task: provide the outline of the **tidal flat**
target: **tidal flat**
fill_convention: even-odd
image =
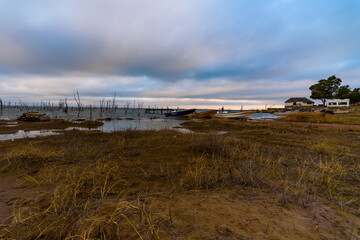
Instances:
[[[61,135],[0,141],[0,238],[11,239],[250,239],[355,239],[360,237],[360,131],[355,128],[330,128],[307,123],[299,124],[272,122],[258,122],[231,120],[187,120],[181,126],[193,132],[185,133],[174,130],[129,130],[107,133],[99,131],[65,131],[69,123],[59,123]],[[54,122],[18,124],[15,128],[25,130],[54,129]],[[0,128],[3,133],[12,129],[1,122]]]

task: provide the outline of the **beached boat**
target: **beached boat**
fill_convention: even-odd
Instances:
[[[284,112],[274,112],[273,114],[276,116],[285,116],[296,112],[294,111],[288,111]]]
[[[212,118],[217,112],[217,110],[209,110],[211,111],[207,111],[196,113],[191,114],[187,115],[186,116],[194,118]]]
[[[196,109],[190,109],[188,110],[175,112],[165,113],[166,118],[167,117],[174,116],[184,116],[195,112]]]
[[[256,112],[254,111],[245,111],[244,112],[240,112],[226,113],[220,114],[216,114],[213,116],[217,118],[221,118],[238,119],[248,119],[252,117]]]
[[[338,109],[334,111],[334,114],[345,114],[351,112],[348,110],[342,110]]]
[[[33,122],[50,121],[50,117],[45,114],[40,113],[36,112],[31,112],[27,113],[23,113],[22,116],[19,117],[18,120],[23,121]]]

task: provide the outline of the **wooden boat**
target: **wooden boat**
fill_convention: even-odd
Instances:
[[[18,120],[23,121],[33,122],[50,121],[50,117],[45,114],[40,113],[36,112],[31,112],[27,113],[23,113],[22,116],[19,117]]]
[[[294,111],[288,111],[284,112],[274,112],[273,114],[276,116],[285,116],[296,112]]]
[[[338,109],[334,111],[334,114],[345,114],[351,112],[348,110],[342,110]]]
[[[195,112],[196,109],[190,109],[188,110],[181,111],[175,112],[165,113],[166,118],[167,117],[174,116],[184,116],[192,113]]]
[[[254,111],[246,111],[244,112],[240,112],[226,113],[220,114],[216,114],[213,116],[217,118],[221,118],[238,119],[248,119],[252,117],[256,112]]]
[[[186,116],[194,118],[212,118],[217,112],[217,110],[209,110],[211,111],[207,111],[196,113],[191,114],[187,115]]]

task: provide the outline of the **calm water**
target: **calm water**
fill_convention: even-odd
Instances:
[[[92,113],[92,119],[117,118],[134,118],[141,119],[155,117],[164,117],[165,111],[164,109],[162,114],[160,110],[155,112],[146,113],[145,109],[132,109],[126,110],[122,109],[118,109],[112,112],[105,112],[101,113],[99,109],[94,109]],[[90,119],[90,113],[89,109],[84,109],[78,116],[78,111],[75,109],[69,109],[68,113],[66,113],[61,110],[56,109],[50,110],[44,110],[35,108],[28,111],[32,111],[36,111],[40,113],[44,113],[48,115],[52,119],[65,119],[69,120],[82,119]],[[11,120],[17,119],[22,113],[27,112],[26,110],[21,110],[18,108],[4,108],[2,114],[0,114],[0,119]],[[255,113],[251,119],[273,119],[279,117],[269,113]],[[127,122],[121,122],[125,124],[130,124]],[[202,109],[198,111],[203,111]]]
[[[79,115],[77,109],[69,109],[67,114],[60,109],[47,110],[32,108],[28,110],[22,110],[18,108],[4,108],[2,114],[0,114],[0,119],[11,120],[16,119],[20,116],[25,112],[30,112],[32,111],[47,114],[52,119],[60,119],[58,118],[70,120],[79,119],[90,119],[90,113],[89,109],[85,109],[81,111]],[[159,117],[164,116],[166,110],[163,110],[163,114],[161,114],[161,111],[146,113],[144,109],[132,109],[126,110],[122,109],[118,109],[112,112],[102,112],[98,109],[94,109],[92,112],[92,119],[115,118],[123,117],[130,118],[153,117]]]
[[[74,130],[72,129],[81,130],[99,130],[105,132],[109,132],[129,130],[161,130],[174,129],[181,132],[186,133],[190,133],[191,131],[185,128],[181,128],[181,124],[185,120],[173,119],[167,119],[161,118],[157,119],[143,118],[133,120],[125,119],[126,120],[121,120],[103,121],[104,125],[97,128],[88,129],[88,128],[71,127],[65,130]],[[41,136],[48,136],[62,134],[58,131],[62,130],[39,130],[29,131],[19,130],[18,132],[11,134],[0,134],[0,141],[17,139],[24,138],[33,138]],[[7,126],[9,127],[14,126],[14,124]]]
[[[25,138],[33,138],[41,136],[48,136],[57,135],[61,134],[59,133],[54,130],[39,130],[29,131],[19,130],[19,131],[13,134],[0,134],[0,141],[11,140]]]
[[[103,121],[104,125],[99,127],[90,129],[91,130],[99,130],[103,132],[111,132],[129,130],[157,130],[177,129],[181,128],[181,124],[184,120],[175,119],[171,119],[160,118],[156,119],[142,118],[131,120],[128,119],[120,120]],[[88,128],[76,127],[70,127],[66,130],[78,129],[76,130],[89,130]]]
[[[93,119],[113,118],[111,121],[103,121],[104,125],[97,128],[90,129],[92,130],[99,130],[105,132],[109,132],[129,130],[156,130],[173,129],[185,133],[189,133],[192,131],[180,127],[184,120],[163,117],[165,113],[161,114],[159,110],[158,113],[146,113],[144,109],[131,109],[127,111],[119,109],[115,112],[101,113],[97,108],[92,115]],[[11,140],[23,138],[32,138],[42,136],[58,135],[60,133],[55,130],[47,130],[25,131],[21,130],[13,134],[0,134],[0,141],[7,140]],[[86,119],[90,119],[90,113],[88,109],[83,110],[78,117],[78,111],[75,110],[65,113],[59,110],[47,111],[38,111],[48,115],[53,119],[59,118],[73,120],[81,118]],[[4,109],[3,114],[0,115],[0,119],[13,120],[19,117],[24,112],[19,109],[11,108],[13,109]],[[252,118],[254,120],[274,119],[278,117],[272,114],[266,113],[255,113]],[[85,128],[70,127],[68,130],[76,129],[81,130],[89,130]],[[16,125],[16,121],[8,124],[9,127]],[[124,118],[120,120],[115,118]]]

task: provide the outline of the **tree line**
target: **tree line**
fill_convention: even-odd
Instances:
[[[350,99],[350,103],[353,104],[360,102],[360,88],[357,88],[351,89],[349,85],[341,85],[342,81],[340,78],[338,78],[334,75],[326,79],[322,79],[318,81],[319,82],[315,84],[311,86],[310,85],[311,94],[310,98],[314,99],[321,100],[324,105],[325,105],[326,98],[327,99]]]

